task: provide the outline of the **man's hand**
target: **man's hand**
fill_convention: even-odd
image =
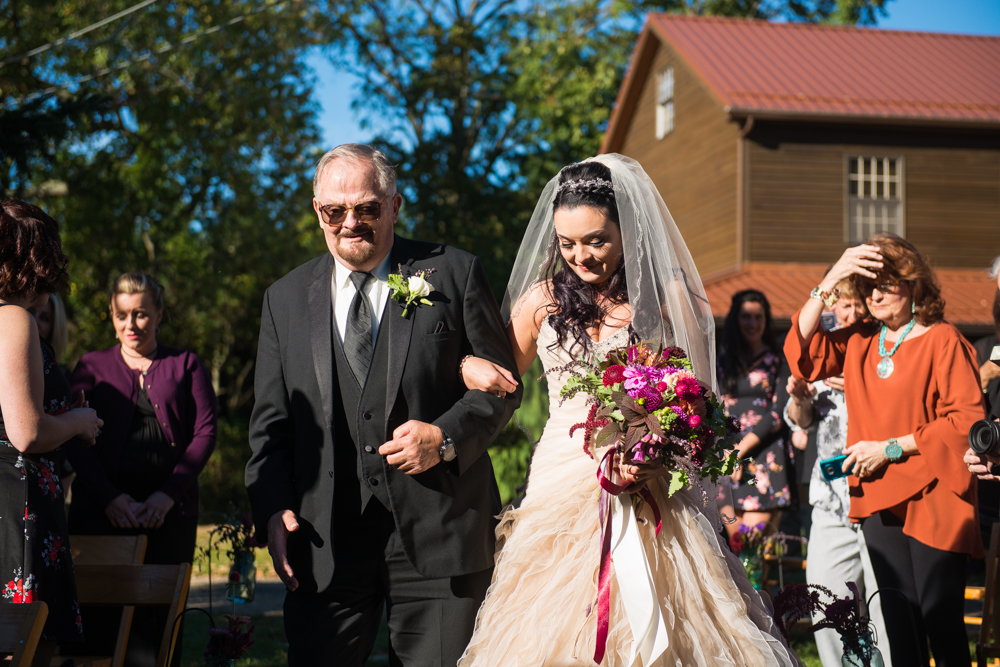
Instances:
[[[969,448],[963,458],[970,472],[982,480],[996,481],[1000,480],[1000,476],[993,474],[993,466],[1000,464],[1000,458],[987,456],[978,454]]]
[[[273,566],[279,577],[289,591],[297,590],[298,583],[287,557],[287,546],[288,534],[299,530],[299,525],[295,513],[290,510],[283,510],[272,515],[268,522],[268,550],[272,558]]]
[[[403,472],[412,476],[427,471],[441,461],[439,450],[444,440],[443,434],[440,428],[434,425],[414,420],[410,420],[394,430],[392,439],[379,447],[379,454],[386,457],[386,462]]]

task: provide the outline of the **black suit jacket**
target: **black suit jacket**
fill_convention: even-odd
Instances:
[[[521,391],[503,398],[465,389],[458,375],[459,362],[470,353],[517,371],[498,309],[478,257],[447,246],[411,241],[396,236],[391,254],[392,271],[402,264],[406,273],[433,267],[431,306],[412,307],[406,318],[401,317],[402,305],[390,299],[379,326],[389,328],[389,359],[385,387],[385,441],[398,426],[412,419],[436,424],[455,441],[457,459],[415,476],[398,472],[382,458],[394,522],[409,562],[425,577],[459,576],[493,567],[495,517],[501,509],[491,461],[486,450],[519,404]],[[335,362],[331,281],[335,259],[328,253],[293,270],[270,287],[264,296],[255,380],[256,400],[250,426],[251,458],[246,467],[246,482],[258,535],[266,536],[268,519],[275,513],[290,508],[300,516],[300,530],[290,538],[294,541],[308,540],[309,546],[290,543],[289,552],[296,577],[309,588],[322,591],[330,582],[334,568],[333,535],[334,431]]]

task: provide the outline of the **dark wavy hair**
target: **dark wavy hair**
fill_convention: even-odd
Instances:
[[[557,237],[554,233],[543,275],[549,285],[549,295],[554,302],[549,308],[549,323],[556,335],[556,342],[553,346],[570,350],[581,349],[585,355],[592,340],[586,330],[602,323],[607,309],[598,302],[614,306],[629,302],[623,255],[609,279],[603,285],[593,285],[582,280],[563,260]],[[587,207],[595,209],[620,227],[619,213],[613,190],[606,186],[594,183],[558,191],[553,204],[554,210]],[[559,175],[559,184],[571,181],[612,181],[611,172],[607,165],[591,161],[573,164],[563,168]]]
[[[723,341],[720,367],[724,394],[734,394],[739,378],[749,373],[754,357],[739,327],[739,319],[741,308],[744,303],[758,303],[762,305],[765,316],[765,326],[762,341],[771,352],[777,355],[781,354],[774,330],[770,304],[766,296],[758,290],[750,289],[738,292],[733,296],[730,310],[727,315],[723,330]]]
[[[58,223],[38,207],[16,199],[0,202],[0,299],[19,298],[58,291],[64,285],[67,273],[68,259],[62,250]]]
[[[875,280],[855,274],[851,278],[860,294],[864,296],[870,295],[874,286],[887,279],[893,279],[907,282],[915,309],[915,317],[921,325],[931,325],[944,319],[945,301],[942,297],[938,280],[926,257],[920,253],[913,244],[899,236],[888,232],[881,232],[867,239],[865,243],[877,246],[883,258],[883,267]]]

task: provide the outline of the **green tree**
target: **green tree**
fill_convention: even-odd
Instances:
[[[247,456],[246,436],[261,299],[264,289],[291,268],[325,250],[310,205],[310,178],[319,139],[311,101],[312,75],[303,65],[304,51],[318,39],[313,7],[305,2],[268,3],[221,0],[176,0],[154,4],[122,21],[88,34],[87,42],[74,42],[8,67],[31,68],[36,79],[108,100],[104,110],[87,114],[68,130],[65,140],[51,145],[50,160],[34,162],[27,186],[54,181],[64,183],[66,195],[38,201],[61,222],[70,268],[71,357],[114,344],[106,295],[111,280],[121,272],[138,270],[156,273],[167,288],[166,318],[158,338],[165,344],[195,350],[209,369],[221,406],[219,451],[203,480],[219,495],[242,496],[242,466]],[[3,46],[15,54],[88,25],[134,3],[128,0],[106,3],[57,0],[7,5],[17,39]],[[4,93],[4,111],[23,109],[22,90]],[[242,21],[225,26],[231,19],[249,14]]]

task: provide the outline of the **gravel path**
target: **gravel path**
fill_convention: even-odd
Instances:
[[[242,615],[283,617],[282,607],[285,595],[285,587],[277,577],[259,577],[256,582],[255,597],[253,602],[236,605],[236,613]],[[226,580],[224,576],[213,575],[211,581],[211,589],[212,615],[218,617],[216,622],[221,622],[221,614],[233,613],[233,604],[226,599]],[[209,578],[207,574],[192,576],[187,606],[209,609]]]

